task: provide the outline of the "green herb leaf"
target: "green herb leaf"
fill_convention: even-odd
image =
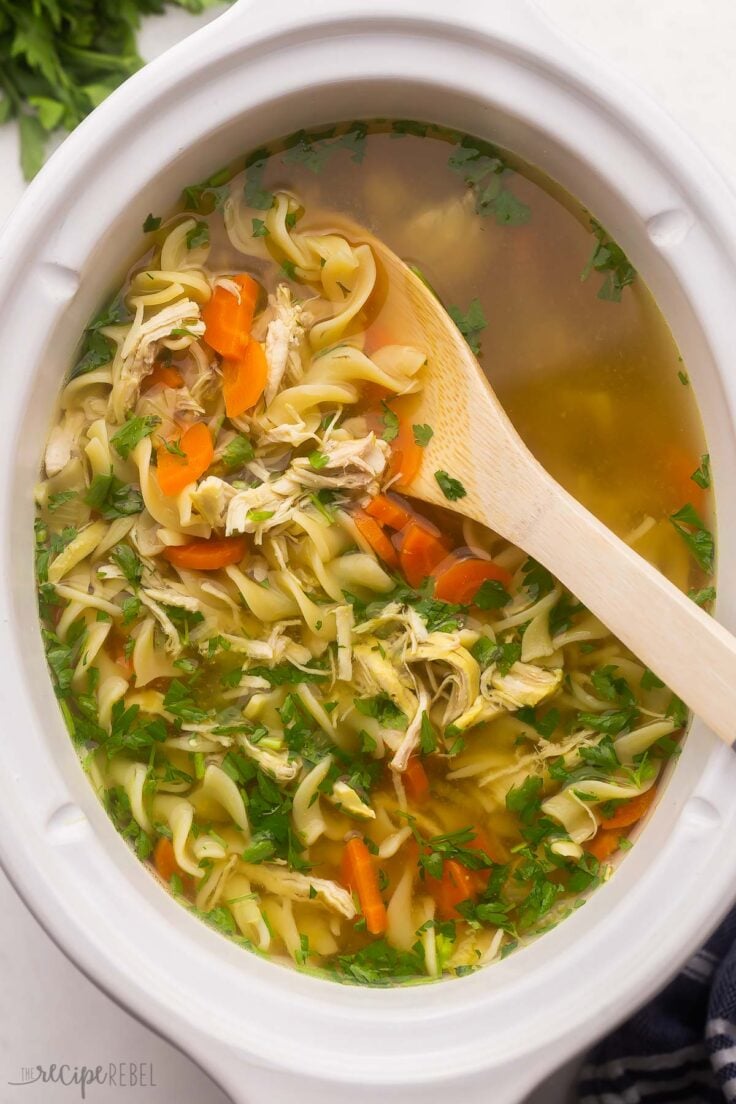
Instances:
[[[123,426],[111,437],[110,442],[120,457],[125,460],[141,440],[150,435],[160,423],[160,418],[154,415],[142,416],[129,416]]]
[[[264,220],[254,217],[252,220],[252,237],[262,237],[269,236],[269,231]]]
[[[501,609],[511,601],[511,596],[500,581],[486,579],[480,586],[472,600],[472,604],[482,610],[490,610]]]
[[[688,597],[698,605],[702,607],[715,600],[716,596],[716,590],[712,585],[698,590],[692,589],[688,590]]]
[[[188,248],[192,249],[209,244],[209,226],[206,221],[198,220],[195,224],[188,232],[186,236],[186,243]]]
[[[419,447],[426,448],[434,433],[433,429],[427,424],[414,424],[412,428],[414,440]]]
[[[108,520],[129,516],[142,512],[144,505],[143,498],[139,489],[130,484],[124,484],[111,473],[107,476],[99,474],[94,477],[84,499],[86,503],[99,512],[103,519]]]
[[[398,435],[400,427],[400,421],[398,416],[386,403],[382,401],[383,414],[382,417],[382,423],[384,427],[382,435],[383,439],[389,443],[396,439]]]
[[[435,472],[435,478],[443,493],[446,498],[451,501],[457,500],[466,496],[467,492],[462,483],[458,480],[451,476],[445,471],[439,470]]]
[[[604,274],[604,279],[598,293],[600,299],[616,302],[621,300],[623,288],[633,283],[637,273],[623,251],[608,235],[602,225],[591,218],[591,226],[596,242],[581,275],[581,281],[586,281],[594,270]]]
[[[240,467],[254,459],[255,453],[252,443],[247,437],[240,435],[231,440],[224,449],[222,455],[222,462],[228,469],[232,469]]]
[[[133,550],[129,545],[121,543],[115,546],[110,555],[112,560],[122,571],[126,579],[133,587],[137,587],[141,581],[143,569],[143,565],[141,561]]]
[[[709,489],[711,485],[710,457],[708,453],[701,455],[701,462],[699,467],[692,474],[690,478],[699,486],[703,489]]]
[[[329,457],[325,454],[317,450],[309,453],[308,460],[311,467],[316,470],[320,470],[329,464]]]
[[[471,302],[464,315],[459,307],[452,305],[447,308],[447,312],[465,338],[474,355],[479,356],[481,352],[480,335],[488,324],[481,305],[479,299],[475,298]]]
[[[153,232],[159,229],[162,223],[162,219],[160,217],[156,217],[151,213],[149,213],[144,222],[142,228],[144,233],[148,233]]]
[[[704,572],[711,574],[713,570],[715,548],[713,536],[693,506],[689,502],[670,517],[670,521],[690,550],[697,563]]]

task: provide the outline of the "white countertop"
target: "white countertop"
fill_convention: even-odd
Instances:
[[[79,1100],[79,1089],[55,1085],[12,1087],[7,1082],[21,1080],[21,1067],[52,1062],[94,1066],[111,1062],[152,1063],[154,1085],[139,1088],[91,1087],[86,1094],[91,1104],[118,1104],[122,1099],[157,1104],[227,1104],[226,1098],[188,1059],[121,1010],[71,965],[38,926],[1,873],[0,876],[0,1101],[40,1104]],[[730,105],[736,103],[736,67],[732,61],[736,32],[736,4],[729,0],[646,0],[646,4],[632,4],[630,0],[609,0],[604,4],[581,0],[535,0],[541,9],[568,33],[627,73],[664,105],[696,138],[725,175],[736,181],[736,127]],[[151,58],[216,14],[194,17],[177,11],[146,20],[141,40],[142,54]],[[0,127],[0,223],[23,192],[14,127]],[[570,1072],[563,1071],[534,1094],[533,1104],[562,1104],[569,1099]]]

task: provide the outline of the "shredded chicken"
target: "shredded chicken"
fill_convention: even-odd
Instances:
[[[183,299],[164,308],[146,320],[132,325],[121,350],[122,363],[111,394],[112,413],[116,421],[123,422],[127,411],[135,406],[142,381],[152,370],[160,342],[172,336],[172,331],[184,330],[194,338],[202,337],[205,331],[198,304],[189,299]]]
[[[277,289],[275,295],[269,297],[269,307],[273,310],[275,317],[269,322],[265,342],[265,353],[268,366],[268,376],[265,391],[266,407],[270,404],[278,391],[286,373],[290,382],[296,381],[302,375],[301,362],[298,351],[300,341],[304,334],[304,327],[301,321],[303,309],[301,305],[293,302],[290,289],[286,285],[280,284]]]
[[[548,669],[516,661],[505,675],[495,671],[491,677],[491,683],[499,700],[513,709],[525,706],[536,706],[551,695],[561,686],[564,671],[560,668]]]
[[[284,866],[269,863],[255,864],[241,863],[240,870],[255,884],[260,886],[268,891],[294,900],[303,901],[315,900],[348,919],[352,919],[356,913],[352,895],[336,882],[291,871]]]

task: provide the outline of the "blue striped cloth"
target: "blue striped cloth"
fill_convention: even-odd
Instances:
[[[658,996],[591,1050],[581,1070],[578,1083],[578,1104],[722,1104],[736,1100],[736,912],[734,908],[706,944]]]

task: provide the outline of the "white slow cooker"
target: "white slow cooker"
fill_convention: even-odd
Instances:
[[[622,245],[652,289],[682,350],[704,418],[718,493],[720,563],[718,617],[736,630],[736,498],[725,491],[735,484],[736,206],[733,195],[691,141],[651,103],[562,39],[525,0],[278,0],[241,0],[228,13],[135,76],[68,139],[31,186],[0,242],[0,347],[4,380],[0,395],[1,623],[0,858],[10,878],[49,934],[99,986],[192,1057],[238,1102],[446,1101],[449,1088],[466,1102],[516,1102],[552,1069],[641,1004],[704,938],[736,895],[736,758],[696,722],[655,813],[613,879],[571,918],[526,950],[472,976],[416,988],[376,990],[338,985],[293,972],[236,948],[167,897],[119,838],[79,767],[50,686],[37,625],[33,572],[32,489],[53,404],[83,326],[130,260],[146,214],[170,208],[182,187],[272,137],[328,121],[388,116],[436,121],[499,142],[542,168],[585,203]]]

